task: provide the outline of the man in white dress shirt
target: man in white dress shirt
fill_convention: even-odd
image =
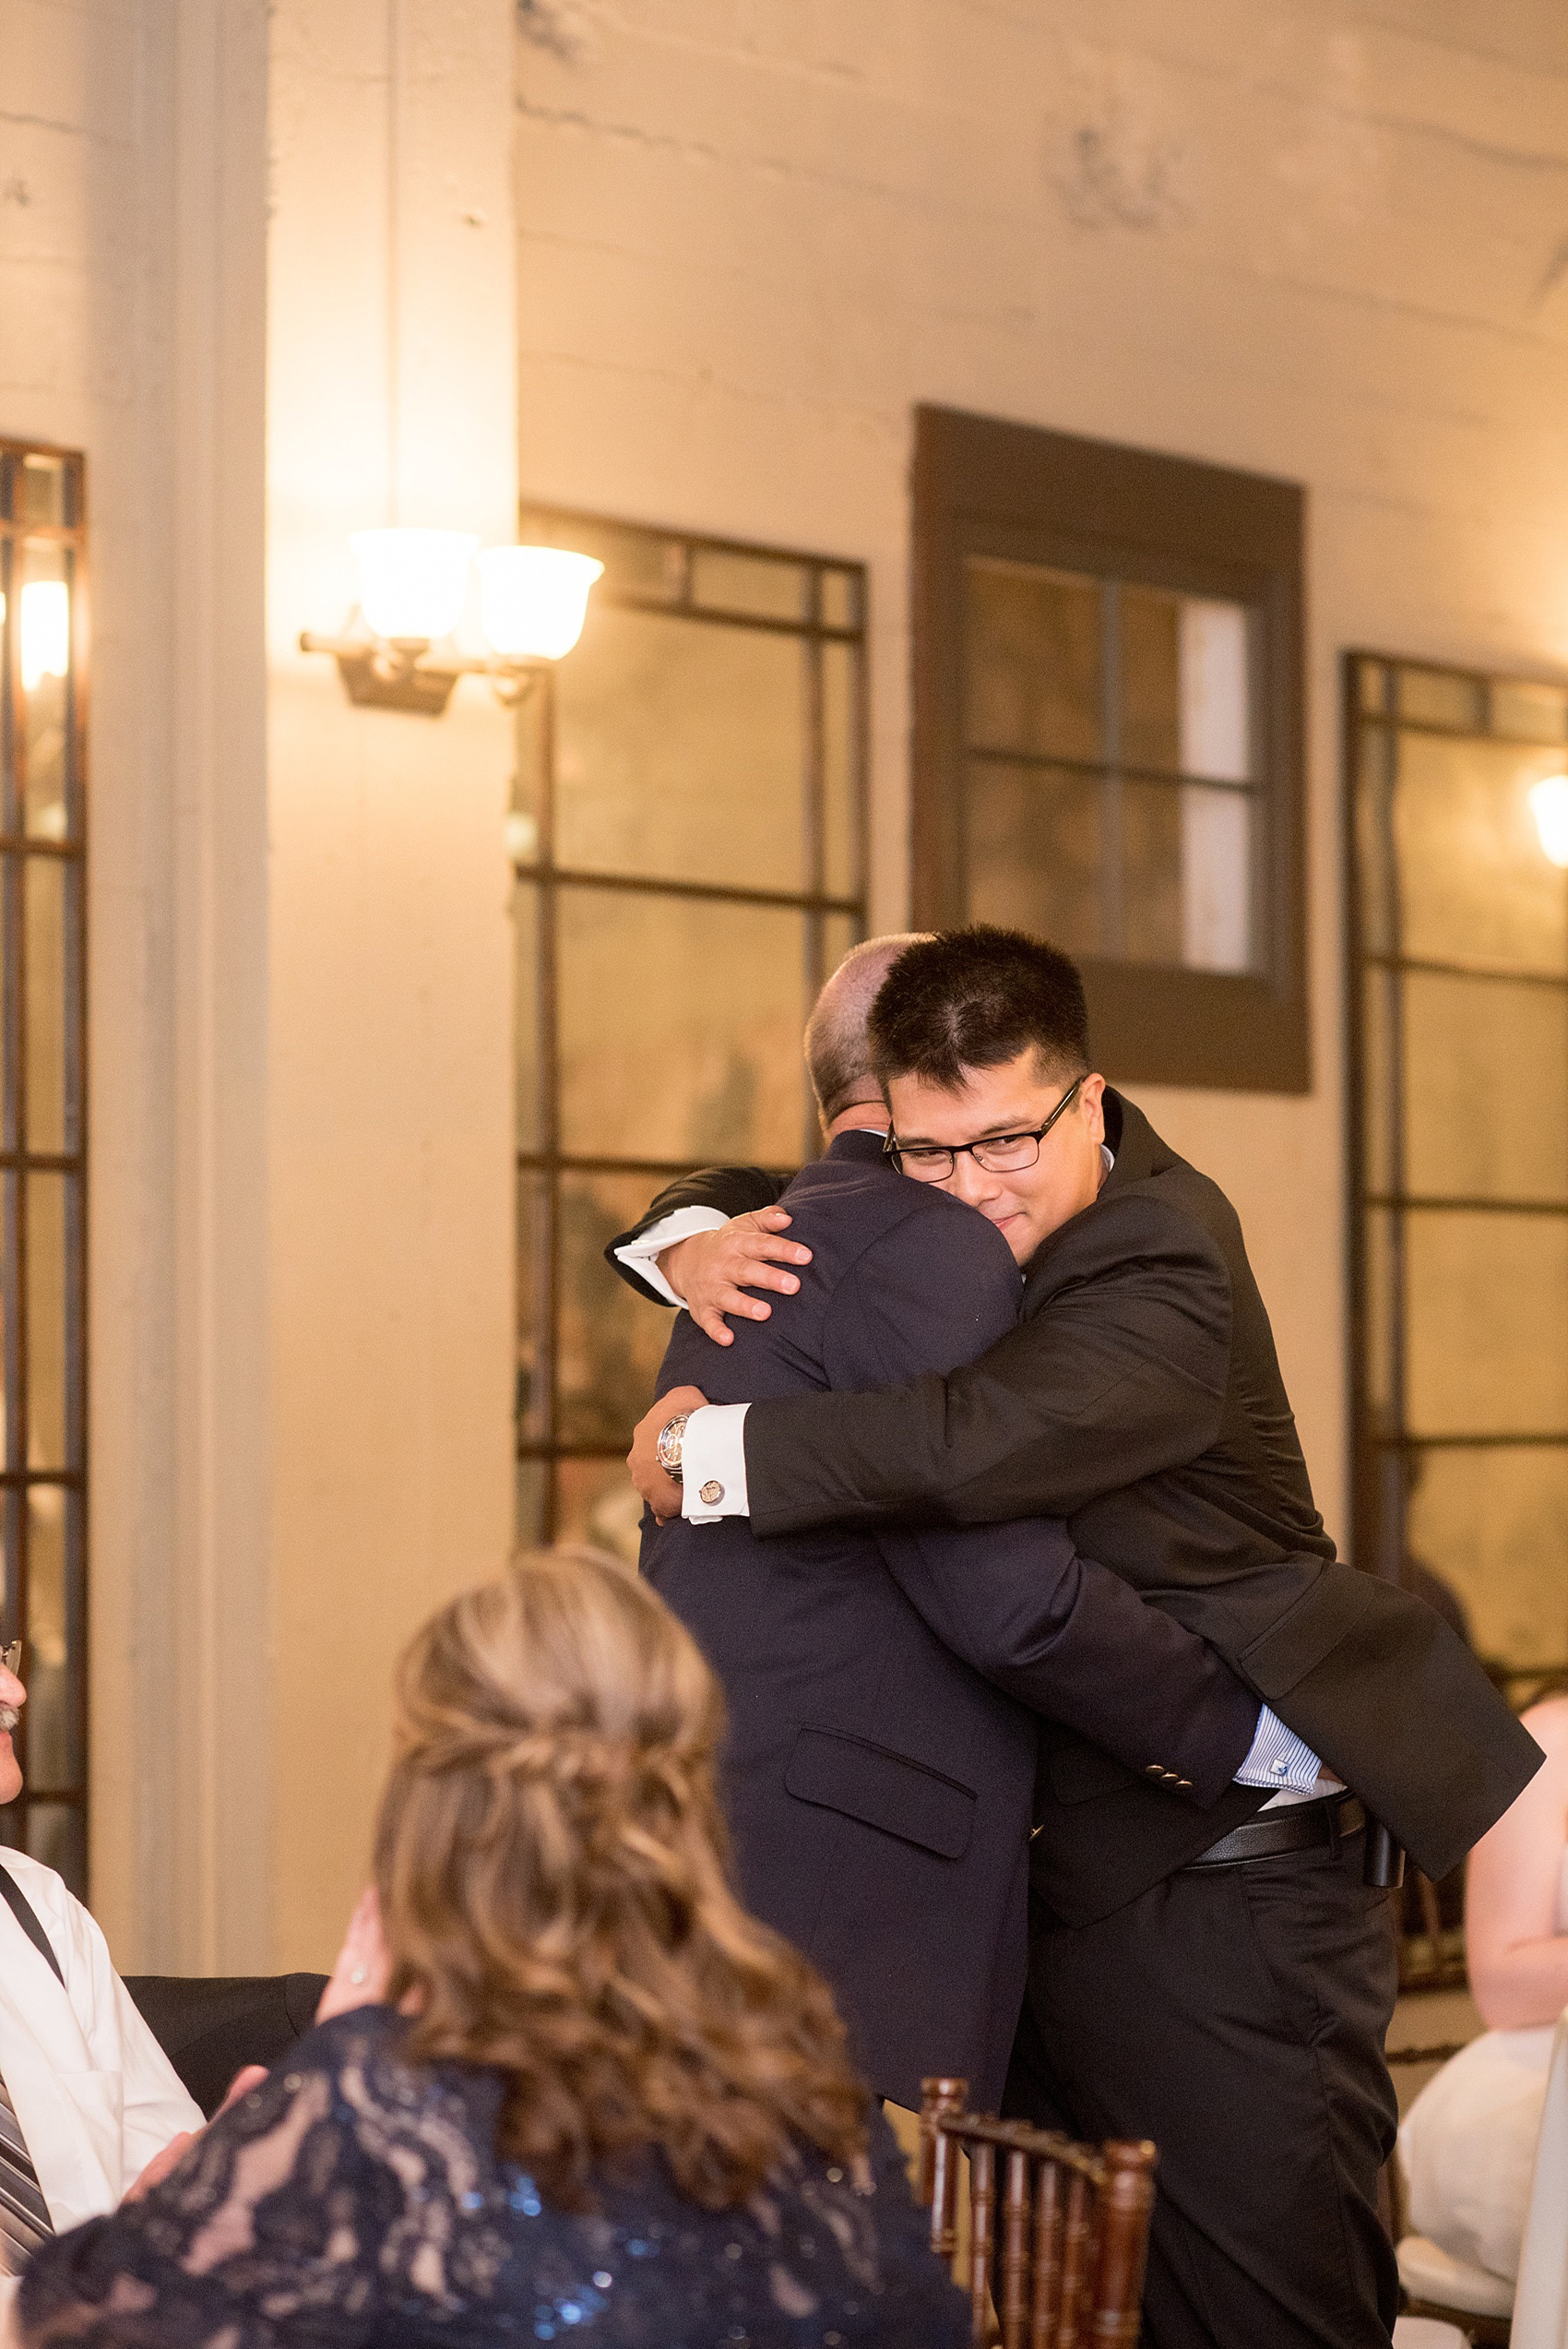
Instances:
[[[204,2119],[117,1975],[101,1928],[55,1872],[18,1851],[5,1849],[0,1859],[6,1879],[0,1902],[0,2274],[16,2272],[34,2241],[114,2208],[151,2164],[204,2127]],[[15,1801],[23,1783],[10,1737],[27,1694],[18,1675],[20,1642],[0,1651],[0,1805]]]

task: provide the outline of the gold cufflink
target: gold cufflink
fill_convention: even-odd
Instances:
[[[705,1505],[712,1507],[721,1502],[724,1496],[725,1489],[722,1484],[716,1480],[708,1480],[699,1489],[699,1497]]]

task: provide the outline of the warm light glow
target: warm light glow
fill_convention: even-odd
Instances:
[[[1568,868],[1568,774],[1558,774],[1544,779],[1534,785],[1529,793],[1529,804],[1537,824],[1541,848],[1550,861],[1559,867]]]
[[[576,645],[583,626],[588,591],[605,566],[593,557],[548,547],[529,545],[489,549],[478,557],[481,596],[481,623],[487,641],[497,653],[513,658],[559,659]]]
[[[19,610],[20,667],[24,690],[34,691],[46,677],[63,678],[68,674],[70,649],[70,613],[68,586],[65,580],[35,580],[22,585]],[[0,601],[0,618],[5,608]]]
[[[359,565],[361,610],[372,632],[386,640],[428,642],[447,636],[462,615],[469,566],[479,542],[474,535],[452,531],[408,528],[364,531],[350,540]]]

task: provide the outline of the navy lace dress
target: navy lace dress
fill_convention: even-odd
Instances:
[[[713,2214],[680,2198],[657,2158],[639,2164],[636,2184],[600,2183],[596,2214],[564,2213],[546,2203],[530,2177],[493,2151],[501,2081],[493,2071],[453,2066],[415,2071],[399,2059],[400,2019],[375,2006],[341,2017],[312,2032],[262,2085],[211,2126],[174,2173],[143,2200],[42,2246],[22,2276],[17,2312],[25,2337],[188,2349],[257,2349],[271,2343],[386,2349],[579,2343],[600,2349],[958,2349],[968,2340],[967,2307],[929,2251],[897,2149],[879,2113],[867,2159],[851,2170],[807,2151],[747,2206]]]

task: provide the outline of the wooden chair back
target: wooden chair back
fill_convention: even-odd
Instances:
[[[968,2082],[936,2077],[921,2082],[920,2200],[930,2208],[932,2247],[951,2268],[958,2252],[959,2152],[968,2156],[968,2231],[959,2280],[969,2291],[973,2343],[982,2349],[1136,2349],[1157,2158],[1153,2143],[1112,2140],[1097,2147],[1081,2145],[1053,2132],[964,2111]]]

